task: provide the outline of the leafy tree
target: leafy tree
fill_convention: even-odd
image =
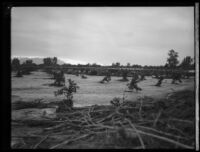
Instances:
[[[17,58],[13,58],[12,63],[11,64],[14,70],[18,69],[20,66],[20,60]]]
[[[180,67],[181,67],[185,69],[189,69],[192,65],[193,60],[190,56],[186,56],[183,60],[181,64],[180,63]]]
[[[55,65],[57,64],[57,57],[54,57],[52,60],[52,64]]]
[[[122,80],[124,81],[128,81],[127,75],[128,77],[128,71],[127,70],[123,70],[122,73]]]
[[[13,58],[12,62],[12,66],[13,65],[19,66],[20,64],[20,62],[18,58]]]
[[[65,84],[65,79],[64,72],[62,71],[58,72],[55,72],[53,73],[55,81],[54,84],[56,86],[64,86]]]
[[[47,57],[49,58],[44,58],[43,61],[44,65],[49,65],[47,66],[51,65],[51,58]]]
[[[52,57],[54,58],[46,57],[48,58],[44,58],[43,61],[44,65],[51,66],[52,65],[56,65],[58,60],[57,57]]]
[[[133,64],[132,67],[135,68],[141,68],[142,66],[137,64]]]
[[[85,67],[90,67],[92,65],[89,63],[85,65],[87,66]]]
[[[120,63],[118,62],[116,62],[116,67],[119,67],[120,65]]]
[[[23,77],[22,72],[19,70],[18,70],[15,76],[16,77]]]
[[[27,75],[31,74],[31,72],[37,69],[37,66],[34,62],[33,64],[33,60],[29,59],[24,62],[23,63],[21,67],[22,69],[22,73],[23,75]]]
[[[25,63],[26,64],[30,65],[33,64],[33,60],[29,59],[30,60],[26,60]]]
[[[175,52],[173,49],[169,51],[168,55],[169,57],[167,59],[167,63],[169,68],[175,68],[179,62],[178,59],[178,52]]]
[[[77,67],[81,67],[82,65],[81,64],[77,64]]]
[[[120,67],[120,63],[118,62],[114,63],[112,63],[112,67]]]
[[[98,64],[94,63],[93,62],[92,67],[96,67],[97,65]]]
[[[130,67],[130,63],[127,63],[127,67]]]

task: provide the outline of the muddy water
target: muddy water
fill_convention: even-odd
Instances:
[[[81,106],[87,106],[96,104],[101,105],[106,104],[104,105],[110,104],[110,100],[111,100],[115,97],[123,97],[123,91],[127,89],[126,84],[129,82],[122,82],[118,81],[121,77],[111,77],[111,82],[103,84],[99,83],[103,78],[103,76],[87,76],[87,79],[83,79],[79,76],[65,74],[66,82],[67,85],[67,79],[71,78],[73,80],[79,85],[80,89],[77,90],[77,93],[74,94],[74,106],[80,107]],[[34,72],[30,75],[28,75],[21,78],[12,77],[12,103],[19,100],[26,101],[31,101],[40,98],[42,98],[44,102],[58,101],[62,99],[64,96],[56,97],[54,95],[54,91],[58,90],[58,87],[51,87],[45,84],[54,83],[54,80],[48,79],[49,75],[43,72]],[[157,98],[163,97],[169,93],[176,91],[187,89],[194,89],[194,78],[188,79],[183,80],[183,83],[179,84],[171,84],[171,79],[165,79],[160,87],[153,86],[159,81],[148,76],[144,81],[138,83],[138,86],[142,88],[142,91],[138,92],[132,91],[134,92],[126,92],[125,95],[126,99],[134,101],[139,97],[145,96],[149,96]]]

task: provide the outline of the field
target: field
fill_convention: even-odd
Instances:
[[[131,148],[136,149],[147,148],[187,148],[192,149],[194,146],[194,85],[194,78],[183,79],[181,84],[171,84],[171,79],[165,79],[160,87],[153,86],[159,81],[151,77],[146,77],[146,80],[139,82],[138,86],[142,88],[142,92],[125,92],[125,102],[119,107],[114,107],[110,105],[110,101],[115,97],[123,97],[124,90],[127,90],[126,82],[117,81],[122,77],[111,77],[111,81],[107,83],[99,83],[103,78],[103,76],[87,76],[87,79],[83,79],[79,76],[65,74],[65,80],[70,78],[76,82],[80,87],[74,95],[74,105],[76,108],[72,111],[56,113],[56,104],[64,98],[62,97],[55,97],[53,92],[60,88],[48,85],[54,82],[49,75],[41,71],[36,71],[29,75],[25,75],[20,78],[13,77],[15,73],[12,73],[12,137],[11,148],[47,148],[49,149],[66,148]],[[36,101],[42,99],[40,103]]]
[[[87,79],[83,79],[79,76],[65,74],[65,78],[66,80],[70,78],[76,82],[80,88],[74,96],[74,106],[77,107],[88,106],[97,104],[98,105],[106,105],[110,104],[110,101],[115,97],[123,97],[123,91],[128,89],[126,85],[128,82],[120,82],[121,77],[111,77],[112,80],[108,83],[103,84],[99,83],[103,78],[103,76],[87,76]],[[48,102],[60,100],[64,97],[55,97],[53,92],[59,89],[59,87],[47,86],[55,81],[47,78],[51,77],[43,72],[32,72],[32,75],[26,75],[20,78],[12,77],[12,103],[18,100],[27,101],[32,101],[39,98],[44,99],[42,100]],[[126,92],[126,99],[133,101],[137,99],[138,97],[149,96],[157,98],[160,98],[169,93],[180,90],[189,89],[194,90],[194,78],[188,79],[183,79],[183,83],[177,84],[171,84],[171,79],[165,79],[161,87],[154,86],[158,80],[150,77],[146,77],[146,80],[139,82],[138,84],[143,90],[140,92]],[[128,78],[130,83],[131,78]]]

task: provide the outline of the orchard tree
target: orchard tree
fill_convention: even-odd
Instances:
[[[128,71],[127,70],[123,70],[122,73],[122,80],[124,81],[128,81],[127,75],[128,77]]]
[[[192,65],[193,60],[190,56],[186,56],[183,60],[181,64],[180,63],[180,67],[185,68],[183,69],[187,69],[191,67]]]
[[[55,65],[57,64],[57,57],[54,57],[52,60],[52,64]]]
[[[175,68],[179,62],[178,59],[178,52],[175,52],[173,49],[169,51],[168,55],[169,57],[167,59],[167,63],[169,68]]]
[[[45,58],[43,60],[44,65],[49,65],[47,66],[51,65],[51,58],[49,57]]]
[[[115,67],[115,63],[112,63],[111,67]]]
[[[94,63],[93,62],[92,67],[97,67],[97,65],[98,64]]]
[[[59,72],[55,72],[53,73],[55,81],[54,84],[56,86],[64,86],[65,84],[65,79],[64,72],[62,71],[57,71]]]
[[[114,63],[112,63],[112,67],[120,67],[120,63],[118,62]]]
[[[57,57],[52,57],[54,58],[46,57],[48,58],[44,58],[43,61],[44,65],[50,66],[51,65],[56,65],[58,60]]]
[[[57,111],[61,111],[65,110],[64,111],[68,109],[71,110],[73,107],[73,93],[77,93],[76,92],[79,87],[73,80],[69,79],[68,80],[69,85],[68,86],[64,86],[63,88],[58,90],[54,92],[55,96],[64,95],[65,99],[64,97],[63,102],[65,106],[63,107],[64,106],[59,106],[59,109],[58,107]]]
[[[90,67],[92,65],[89,63],[85,65],[87,66],[85,67]]]
[[[11,66],[12,64],[13,69],[18,69],[20,65],[20,60],[18,58],[14,58],[12,61]]]
[[[120,67],[120,63],[118,62],[116,62],[116,67]]]
[[[25,61],[25,64],[29,65],[33,64],[33,60],[29,59]]]

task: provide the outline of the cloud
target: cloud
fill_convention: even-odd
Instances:
[[[12,36],[12,55],[35,56],[55,56],[73,61],[108,64],[119,61],[120,63],[125,64],[129,62],[133,64],[152,65],[160,65],[166,63],[167,54],[168,50],[173,49],[179,52],[180,59],[187,55],[194,56],[194,34],[193,7],[88,7],[61,7],[57,8],[53,7],[17,7],[12,9],[12,26],[11,30]]]

